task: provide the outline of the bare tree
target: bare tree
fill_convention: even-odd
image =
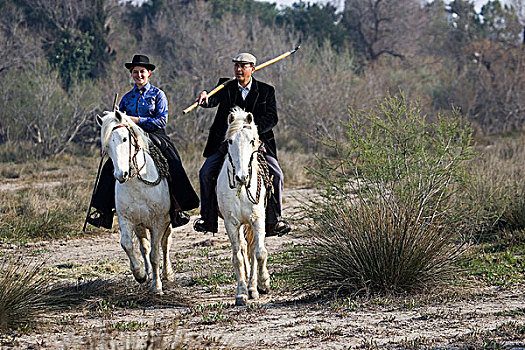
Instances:
[[[31,35],[26,25],[25,19],[22,11],[14,6],[8,4],[2,9],[3,13],[0,19],[0,46],[3,50],[0,50],[0,72],[9,69],[23,67],[26,63],[42,54],[41,48],[41,44],[35,36]]]
[[[376,60],[383,55],[388,55],[404,59],[410,48],[419,35],[423,18],[420,3],[415,0],[346,0],[343,18],[343,25],[348,29],[351,42],[356,50],[364,55],[369,60]]]

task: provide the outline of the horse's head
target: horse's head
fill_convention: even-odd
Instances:
[[[114,175],[115,179],[122,183],[128,180],[131,176],[132,162],[138,151],[141,149],[147,150],[147,137],[142,130],[134,123],[130,120],[128,116],[118,110],[113,112],[104,112],[103,117],[96,115],[97,124],[101,126],[101,137],[102,151],[107,154],[112,160],[114,167]]]
[[[233,175],[233,179],[238,185],[247,184],[251,178],[251,174],[252,160],[257,158],[253,156],[257,151],[259,147],[259,139],[256,125],[252,114],[243,110],[238,107],[234,107],[228,117],[228,129],[226,135],[226,139],[228,143],[228,157]]]

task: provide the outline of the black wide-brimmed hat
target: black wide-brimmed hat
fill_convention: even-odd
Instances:
[[[148,56],[138,54],[133,56],[132,62],[125,63],[125,67],[128,69],[132,69],[132,67],[137,66],[145,67],[147,69],[153,71],[156,67],[156,66],[150,63]]]

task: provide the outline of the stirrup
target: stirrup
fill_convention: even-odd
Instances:
[[[94,211],[89,214],[86,220],[88,223],[98,228],[102,227],[107,229],[111,229],[112,228],[113,218],[113,213],[109,214],[97,209],[94,210]]]
[[[285,220],[281,220],[274,224],[266,225],[266,232],[265,237],[277,236],[281,236],[290,232],[291,231],[291,227],[289,223]]]

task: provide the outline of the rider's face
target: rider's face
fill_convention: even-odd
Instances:
[[[236,78],[240,84],[240,85],[244,87],[249,83],[251,76],[255,70],[255,68],[252,64],[248,63],[242,63],[236,62],[234,68],[234,73]]]
[[[131,75],[136,85],[140,88],[146,85],[148,82],[152,72],[144,67],[138,66],[136,66],[131,69]]]

